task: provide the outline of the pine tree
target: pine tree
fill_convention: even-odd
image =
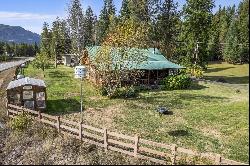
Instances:
[[[207,58],[207,50],[208,46],[207,45],[209,37],[209,30],[211,25],[212,13],[212,9],[214,6],[214,1],[212,0],[187,0],[187,2],[184,6],[184,36],[184,40],[187,44],[187,53],[189,64],[196,64],[205,68],[208,59]],[[199,47],[197,48],[197,43]]]
[[[60,25],[60,29],[62,37],[60,37],[64,40],[62,41],[63,45],[63,49],[62,52],[63,54],[67,54],[71,53],[72,48],[72,44],[70,36],[70,29],[69,25],[68,25],[66,20],[61,20]]]
[[[84,17],[83,12],[81,6],[80,0],[72,0],[68,10],[69,12],[68,20],[70,28],[70,33],[72,44],[72,51],[80,57],[82,52],[83,51],[85,47],[84,36],[85,31],[84,30]]]
[[[103,0],[106,2],[104,2],[107,6],[107,12],[109,16],[114,16],[116,14],[116,10],[114,5],[113,0]]]
[[[93,46],[94,44],[94,25],[95,27],[94,23],[95,25],[94,15],[92,10],[90,6],[89,6],[86,11],[85,16],[84,24],[85,30],[85,46]]]
[[[249,62],[249,0],[244,0],[239,4],[238,11],[238,23],[239,37],[240,43],[242,44],[241,53],[240,52],[243,61],[248,62]]]
[[[44,22],[43,27],[43,29],[41,35],[41,52],[42,52],[47,56],[48,56],[49,59],[52,59],[53,58],[51,50],[52,36],[51,29],[50,31],[48,23]]]
[[[107,34],[108,34],[111,21],[111,19],[114,19],[115,15],[115,8],[112,0],[104,0],[104,5],[100,13],[98,24],[97,40],[97,44],[101,44],[105,39]]]
[[[160,47],[163,53],[164,53],[170,58],[173,54],[173,50],[175,46],[176,38],[179,32],[178,25],[180,15],[178,11],[177,10],[177,4],[172,0],[163,0],[165,1],[161,4],[160,5],[159,10],[159,14],[157,19],[156,28],[156,42],[157,40],[160,44]]]
[[[121,19],[125,20],[129,18],[131,13],[130,14],[129,4],[129,0],[123,0],[122,2],[122,6],[120,11],[120,15]]]
[[[55,20],[52,24],[52,41],[51,45],[52,47],[51,51],[54,57],[55,67],[56,69],[57,65],[57,58],[59,55],[61,51],[60,50],[60,45],[62,45],[61,41],[60,28],[60,21],[58,17],[57,16],[56,21]]]
[[[210,60],[222,60],[222,54],[220,42],[219,38],[220,36],[220,28],[218,28],[221,24],[220,20],[221,14],[221,6],[219,6],[219,10],[213,16],[210,30],[209,35],[209,46],[208,44],[209,54]]]
[[[149,22],[150,20],[149,2],[149,0],[139,0],[141,1],[135,0],[129,0],[129,1],[128,5],[129,3],[130,17],[131,17],[136,20],[138,21]]]
[[[223,56],[224,60],[230,63],[241,63],[242,60],[240,54],[240,50],[238,34],[239,34],[237,26],[237,21],[234,17],[230,25],[228,32],[226,36],[226,41],[227,45],[225,47],[223,51]]]

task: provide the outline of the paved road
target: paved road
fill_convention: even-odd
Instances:
[[[28,62],[26,61],[31,61],[35,58],[31,57],[29,58],[28,58],[16,61],[10,62],[8,62],[0,63],[0,72],[2,72],[3,71],[11,68],[22,64],[23,63]]]

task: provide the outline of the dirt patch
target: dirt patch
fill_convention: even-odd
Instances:
[[[123,106],[122,104],[120,104],[116,105],[110,106],[106,108],[89,108],[83,111],[83,123],[86,124],[92,125],[101,128],[105,128],[114,130],[115,129],[115,125],[114,120],[116,116],[122,116],[122,115],[121,111]],[[63,118],[77,122],[81,121],[80,120],[80,113],[76,113],[72,114],[64,115]]]

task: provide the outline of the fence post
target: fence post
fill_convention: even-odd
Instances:
[[[82,122],[80,122],[79,125],[79,138],[82,142]]]
[[[57,123],[58,133],[60,133],[60,116],[57,116]]]
[[[9,110],[8,103],[8,102],[6,102],[7,113],[7,117],[9,117],[9,111],[8,108]]]
[[[38,120],[41,121],[42,116],[41,115],[41,111],[39,109],[38,114]]]
[[[220,154],[216,154],[215,161],[216,166],[217,165],[221,165],[221,160],[222,158]]]
[[[24,107],[22,105],[21,109],[22,107],[22,115],[24,115]]]
[[[135,142],[134,147],[134,157],[136,157],[138,152],[139,136],[137,134],[134,139]]]
[[[171,161],[172,165],[175,165],[176,163],[176,156],[177,146],[174,144],[173,143],[171,150],[172,150],[172,154]]]
[[[107,130],[108,129],[104,128],[104,147],[106,152],[108,149],[108,139]]]

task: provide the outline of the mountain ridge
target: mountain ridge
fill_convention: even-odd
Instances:
[[[13,26],[2,24],[0,24],[0,41],[5,42],[23,43],[29,44],[40,43],[40,35],[38,34],[25,29],[23,27],[19,26]]]

